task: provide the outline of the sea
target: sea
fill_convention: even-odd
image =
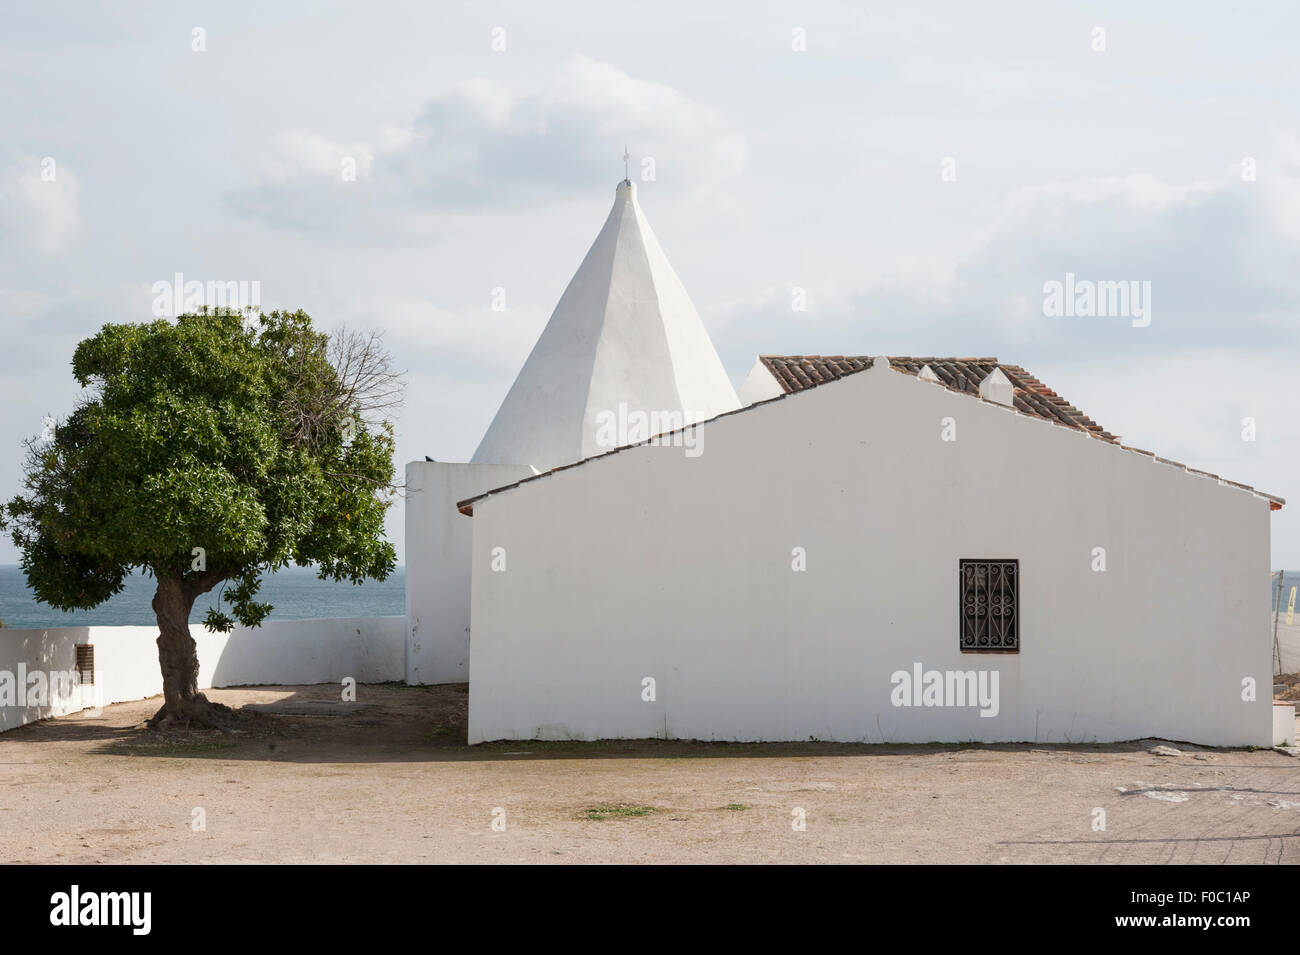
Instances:
[[[1278,588],[1275,570],[1269,593],[1269,607],[1271,612],[1275,607],[1279,616],[1285,618],[1291,603],[1291,592],[1294,587],[1298,591],[1295,600],[1295,614],[1300,615],[1300,572],[1283,571],[1283,579],[1280,594]]]
[[[314,569],[290,567],[264,578],[258,599],[274,605],[268,620],[405,615],[405,567],[398,567],[386,581],[368,580],[359,585],[319,580]],[[128,579],[122,592],[92,610],[63,613],[35,600],[18,566],[0,566],[0,620],[8,628],[46,628],[95,625],[152,625],[157,621],[150,606],[155,584],[152,579],[142,574]],[[1300,588],[1300,571],[1284,573],[1279,614],[1286,615],[1292,587]],[[190,623],[200,623],[209,607],[216,605],[216,590],[197,599]],[[1270,611],[1277,597],[1276,575],[1272,580],[1261,584],[1261,600],[1267,598]],[[1298,595],[1296,613],[1300,614],[1300,599]]]
[[[268,620],[405,615],[405,567],[399,567],[384,581],[368,580],[359,585],[320,580],[315,569],[290,567],[264,577],[258,600],[273,605]],[[143,573],[130,577],[119,594],[92,610],[63,613],[38,601],[27,587],[24,574],[19,566],[0,566],[0,619],[6,628],[43,629],[58,627],[120,625],[153,625],[157,621],[150,604],[157,583]],[[196,600],[190,623],[201,623],[209,606],[217,606],[217,593],[216,589]]]

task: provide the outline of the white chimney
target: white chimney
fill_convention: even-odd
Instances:
[[[982,398],[1010,407],[1014,407],[1014,387],[1011,382],[1001,370],[996,368],[979,384],[979,393]]]
[[[924,380],[937,383],[941,381],[936,374],[927,363],[920,370],[917,377]]]

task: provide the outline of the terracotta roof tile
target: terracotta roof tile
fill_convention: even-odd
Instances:
[[[915,375],[928,364],[943,386],[979,397],[979,383],[996,368],[1000,368],[1013,384],[1015,410],[1059,426],[1071,428],[1114,445],[1120,449],[1145,455],[1156,461],[1247,491],[1269,501],[1271,510],[1280,509],[1286,501],[1250,486],[1216,476],[1158,456],[1150,451],[1125,445],[1021,367],[999,363],[996,358],[890,357],[891,368]],[[785,394],[718,415],[713,420],[747,412],[751,409],[863,370],[871,366],[873,359],[868,356],[789,356],[761,355],[760,359],[783,388]],[[456,507],[464,514],[472,515],[474,503],[497,493],[606,458],[630,448],[650,444],[651,439],[555,468],[485,492],[459,502]]]
[[[980,383],[996,368],[1000,368],[1014,386],[1014,406],[1018,411],[1091,433],[1108,441],[1118,443],[1118,437],[1107,431],[1020,366],[999,363],[996,357],[893,357],[889,359],[892,367],[916,375],[927,364],[943,384],[956,390],[978,395]],[[871,365],[871,356],[788,356],[764,355],[759,358],[788,395],[865,369]]]

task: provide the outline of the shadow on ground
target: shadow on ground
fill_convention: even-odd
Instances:
[[[93,743],[93,754],[116,757],[216,759],[344,764],[348,763],[578,759],[681,759],[899,755],[908,753],[1015,752],[1049,752],[1066,759],[1086,761],[1090,754],[1143,752],[1159,741],[1147,740],[1108,744],[951,744],[865,744],[810,741],[793,743],[744,743],[667,740],[541,741],[503,741],[467,746],[468,684],[415,687],[392,683],[358,685],[355,701],[343,702],[338,685],[242,687],[207,691],[210,698],[255,715],[237,729],[166,732],[146,729],[142,723],[160,706],[160,698],[108,706],[99,717],[69,716],[33,723],[0,736],[0,742]],[[1190,753],[1211,753],[1214,749],[1180,744]]]

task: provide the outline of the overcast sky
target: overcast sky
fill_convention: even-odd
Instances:
[[[321,324],[381,328],[409,376],[408,402],[398,423],[398,459],[467,460],[611,206],[627,143],[643,209],[696,304],[735,383],[761,353],[989,355],[1026,368],[1126,442],[1290,499],[1273,518],[1273,565],[1300,569],[1300,75],[1300,4],[961,3],[678,3],[72,4],[7,4],[0,13],[0,445],[0,500],[19,491],[21,440],[70,410],[78,392],[68,367],[75,343],[108,322],[150,321],[155,281],[259,281],[262,307],[304,308]],[[1086,280],[1151,282],[1150,325],[1137,328],[1128,317],[1045,317],[1043,285],[1069,273]],[[807,311],[792,310],[792,289],[806,289]],[[388,527],[402,553],[401,508]],[[505,289],[506,311],[491,310],[493,289]],[[1256,419],[1256,441],[1241,439],[1246,417]],[[0,564],[18,559],[6,537]]]

